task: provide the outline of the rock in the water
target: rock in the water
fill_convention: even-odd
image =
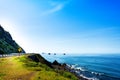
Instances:
[[[17,53],[20,51],[17,49],[21,48],[21,53],[25,53],[25,51],[13,40],[9,32],[5,31],[3,27],[0,25],[0,54],[8,54],[13,53]]]

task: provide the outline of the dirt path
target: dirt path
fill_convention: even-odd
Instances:
[[[32,77],[35,76],[36,72],[32,72],[30,73],[16,77],[11,78],[10,80],[32,80]]]
[[[32,71],[31,71],[27,69],[22,65],[24,64],[20,62],[14,57],[8,57],[4,58],[1,58],[0,61],[1,64],[0,65],[1,70],[0,68],[0,74],[4,74],[1,76],[0,75],[0,80],[3,80],[1,79],[6,80],[32,80],[32,77],[37,73]]]

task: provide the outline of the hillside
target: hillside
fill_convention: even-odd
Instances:
[[[21,48],[21,52],[24,53],[26,52],[12,39],[12,37],[9,32],[5,31],[3,27],[0,25],[0,54],[5,54],[14,53],[18,53],[18,49]]]
[[[46,60],[41,56],[38,54],[25,54],[21,56],[17,56],[2,58],[0,58],[0,80],[78,80],[74,75],[68,72],[63,71],[61,70],[57,70],[51,67],[51,63]]]

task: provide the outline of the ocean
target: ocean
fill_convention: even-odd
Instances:
[[[78,55],[72,54],[68,54],[64,55],[60,54],[53,55],[52,53],[51,55],[45,54],[41,54],[44,58],[51,62],[54,62],[52,61],[56,60],[61,63],[66,63],[70,66],[76,69],[80,69],[80,71],[76,73],[78,73],[80,75],[89,79],[96,80],[120,80],[120,54],[109,54],[93,55],[82,55],[76,54]]]

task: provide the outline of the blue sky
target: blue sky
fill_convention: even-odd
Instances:
[[[0,24],[8,31],[12,34],[14,40],[20,44],[26,51],[27,52],[43,52],[72,53],[120,53],[120,1],[118,0],[0,0]]]

